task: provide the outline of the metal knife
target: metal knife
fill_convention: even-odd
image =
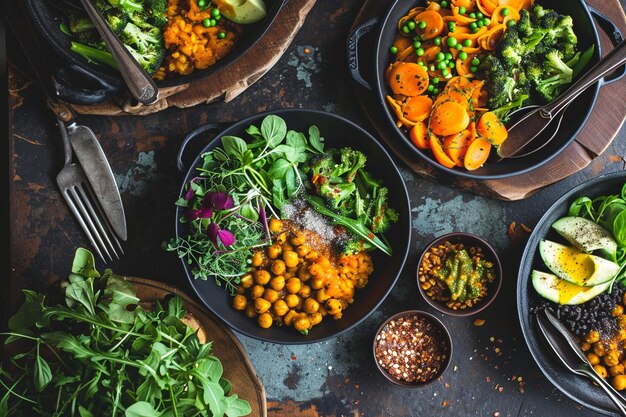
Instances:
[[[74,152],[88,179],[113,229],[120,239],[124,241],[127,239],[127,228],[124,210],[119,190],[112,171],[105,154],[92,130],[86,126],[73,123],[67,126],[68,135]]]

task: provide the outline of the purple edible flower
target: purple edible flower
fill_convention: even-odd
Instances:
[[[225,247],[230,246],[235,243],[235,238],[233,234],[229,231],[220,229],[216,223],[210,223],[207,229],[207,234],[209,238],[217,248],[218,238],[222,242]]]
[[[202,204],[205,207],[209,207],[214,208],[218,210],[224,210],[233,208],[234,206],[232,198],[225,192],[209,192],[204,196]]]
[[[195,220],[199,218],[210,218],[212,215],[212,209],[203,207],[199,209],[192,209],[188,210],[185,214],[185,218],[190,221]]]

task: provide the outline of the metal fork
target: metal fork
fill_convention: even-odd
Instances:
[[[118,250],[123,256],[124,252],[121,245],[95,195],[82,167],[73,162],[73,152],[67,130],[63,121],[58,119],[58,123],[63,141],[64,151],[64,165],[57,177],[57,183],[63,196],[75,217],[83,229],[93,247],[105,263],[109,260],[113,261],[119,259]]]

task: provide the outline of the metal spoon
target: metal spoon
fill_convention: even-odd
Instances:
[[[526,155],[531,152],[523,152],[531,142],[537,138],[551,123],[564,110],[566,106],[590,86],[601,78],[626,62],[626,52],[624,48],[625,41],[623,41],[587,72],[583,75],[562,94],[550,103],[533,109],[530,106],[517,111],[529,111],[508,128],[508,138],[498,147],[498,155],[503,158]],[[542,147],[556,135],[556,131],[541,145]]]
[[[101,14],[90,0],[80,0],[87,13],[105,42],[114,59],[118,65],[120,73],[126,84],[131,95],[138,101],[143,104],[152,104],[158,100],[159,91],[155,83],[152,79],[130,53],[126,47],[116,35],[111,30]]]

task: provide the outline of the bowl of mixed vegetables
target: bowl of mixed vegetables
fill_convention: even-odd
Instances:
[[[536,0],[495,1],[489,0],[438,0],[434,1],[397,1],[392,4],[383,19],[376,27],[375,91],[390,129],[416,156],[451,174],[476,179],[493,179],[523,174],[549,161],[570,143],[585,123],[595,102],[600,83],[577,98],[569,107],[556,137],[543,148],[527,157],[501,160],[497,156],[497,147],[507,139],[508,116],[516,109],[533,104],[541,105],[552,100],[565,90],[579,75],[600,59],[598,35],[585,1],[563,2]]]
[[[278,343],[311,343],[338,335],[361,322],[382,302],[397,280],[408,253],[411,232],[409,200],[403,180],[388,153],[369,133],[344,118],[324,112],[296,109],[286,109],[253,116],[238,122],[218,134],[193,162],[184,181],[176,211],[176,236],[164,244],[164,248],[180,257],[191,285],[204,303],[234,329],[252,337]],[[202,127],[190,134],[189,139],[207,130]]]

